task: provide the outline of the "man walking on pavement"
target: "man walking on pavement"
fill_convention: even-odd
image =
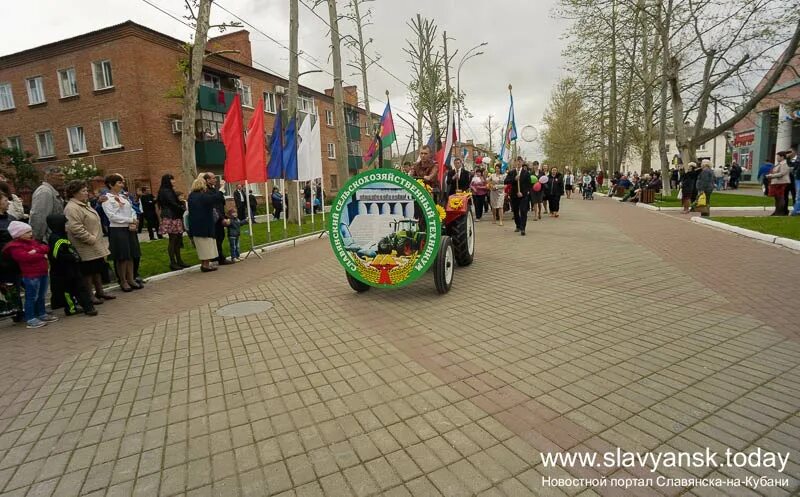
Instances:
[[[505,184],[511,185],[510,201],[516,227],[515,232],[519,232],[522,236],[526,236],[527,215],[530,205],[529,196],[532,185],[530,173],[520,156],[515,159],[515,168],[508,173],[505,180]]]
[[[51,167],[45,170],[44,178],[42,184],[33,192],[29,219],[32,230],[34,239],[44,242],[46,242],[50,231],[47,225],[46,218],[51,215],[58,215],[63,214],[64,208],[64,204],[61,195],[57,189],[63,187],[64,177],[59,167]]]

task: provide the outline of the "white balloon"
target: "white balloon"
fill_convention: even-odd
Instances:
[[[530,125],[525,125],[522,129],[521,135],[523,140],[527,142],[531,142],[535,141],[538,137],[538,130],[534,126]]]
[[[487,156],[486,156],[482,158],[482,163],[485,165],[487,165],[491,163],[491,159]]]

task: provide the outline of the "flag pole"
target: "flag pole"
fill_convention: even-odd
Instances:
[[[300,191],[299,185],[300,181],[299,180],[295,182],[296,184],[297,201],[298,221],[298,234],[302,235],[302,225],[303,215],[302,213]],[[302,203],[304,207],[305,202],[303,197]]]
[[[324,178],[320,178],[321,204],[321,208],[322,222],[323,226],[322,228],[324,231],[325,227],[325,203],[324,182]]]
[[[311,232],[314,232],[316,230],[315,217],[315,208],[316,190],[316,178],[312,180],[311,191],[311,217],[312,225]]]
[[[283,207],[282,211],[283,223],[284,235],[284,239],[288,237],[287,223],[287,219],[288,199],[286,198],[285,183],[285,179],[281,178],[281,190]]]
[[[267,227],[268,243],[271,243],[271,226],[272,216],[270,212],[271,200],[271,191],[268,185],[268,181],[265,181],[264,186],[265,184],[265,195],[266,213]]]
[[[249,257],[251,253],[255,255],[261,260],[261,255],[256,252],[254,248],[255,243],[254,240],[253,229],[253,225],[252,221],[253,219],[251,207],[248,195],[247,206],[247,210],[249,230],[250,241],[251,241],[250,247],[245,257],[246,260]],[[245,179],[245,191],[249,193],[249,183],[247,179]]]
[[[398,157],[398,166],[401,166],[400,161],[401,161],[400,154],[399,142],[397,138],[395,138],[395,147],[397,151]],[[386,93],[387,101],[387,105],[390,105],[389,91],[387,90],[384,92]],[[396,134],[396,129],[395,132]]]

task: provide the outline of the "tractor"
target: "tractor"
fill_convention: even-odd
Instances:
[[[425,233],[419,230],[419,222],[413,219],[394,220],[390,225],[393,229],[393,233],[385,237],[378,242],[377,252],[380,254],[391,254],[394,250],[398,256],[409,256],[414,252],[418,252],[424,248],[425,240]]]

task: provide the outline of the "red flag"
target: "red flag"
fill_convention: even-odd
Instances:
[[[220,135],[224,144],[226,153],[226,157],[224,165],[224,180],[230,183],[241,181],[246,179],[244,161],[245,152],[244,148],[243,127],[242,115],[239,95],[237,93],[234,97],[220,130]]]
[[[245,162],[245,178],[251,183],[259,183],[266,182],[267,178],[266,173],[266,148],[264,126],[263,97],[261,97],[256,105],[254,114],[249,123],[247,128]]]

